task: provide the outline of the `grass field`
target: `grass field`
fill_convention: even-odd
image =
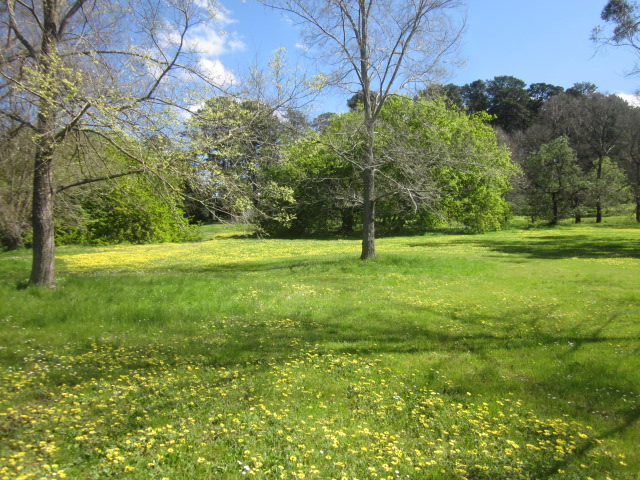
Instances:
[[[58,248],[59,290],[18,289],[29,273],[29,251],[0,253],[0,479],[232,479],[249,477],[267,479],[640,479],[640,227],[623,222],[513,230],[474,236],[437,234],[379,239],[377,260],[360,262],[358,240],[287,240],[238,238],[231,228],[207,227],[205,242],[174,245]]]

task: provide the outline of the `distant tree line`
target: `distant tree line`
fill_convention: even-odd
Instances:
[[[634,201],[636,219],[640,222],[640,110],[616,95],[600,94],[592,83],[579,83],[565,91],[562,87],[541,83],[528,86],[518,78],[504,76],[463,85],[434,85],[412,98],[398,96],[391,99],[381,114],[376,153],[379,163],[376,219],[381,234],[416,232],[447,225],[478,232],[501,228],[513,213],[556,223],[569,216],[579,223],[585,215],[594,215],[597,222],[623,204]],[[262,102],[222,96],[212,98],[186,122],[181,132],[189,147],[177,147],[164,137],[148,139],[149,155],[181,156],[190,173],[174,180],[178,192],[150,179],[118,178],[61,192],[56,237],[58,243],[89,243],[171,241],[192,238],[194,233],[187,223],[219,221],[252,223],[263,233],[275,235],[306,235],[353,234],[362,227],[360,212],[363,200],[359,188],[361,132],[358,128],[362,93],[348,99],[349,113],[342,114],[325,113],[311,120],[296,109],[278,110]],[[29,241],[30,170],[26,161],[31,144],[18,133],[5,137],[0,192],[3,202],[2,244],[9,249]],[[109,161],[111,171],[126,165],[126,158],[103,141],[88,134],[82,166]]]
[[[571,216],[579,223],[583,216],[592,213],[599,223],[607,211],[612,211],[624,203],[634,202],[636,220],[640,222],[640,166],[637,149],[640,124],[640,110],[617,95],[600,93],[594,84],[585,81],[565,90],[561,87],[543,83],[527,85],[524,81],[510,76],[502,76],[486,81],[478,80],[464,86],[448,85],[435,85],[420,94],[426,98],[444,97],[449,106],[469,112],[485,111],[492,115],[491,124],[501,132],[522,172],[522,177],[514,183],[514,190],[508,195],[516,213],[526,214],[534,218],[544,218],[555,224],[561,219]]]

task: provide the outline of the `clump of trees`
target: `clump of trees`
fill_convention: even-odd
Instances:
[[[389,99],[381,111],[374,151],[377,160],[376,221],[380,234],[394,234],[411,231],[416,232],[440,225],[457,225],[473,232],[493,230],[504,226],[510,215],[510,209],[503,197],[510,188],[510,178],[515,171],[508,150],[498,144],[495,133],[488,123],[488,114],[467,115],[459,111],[447,109],[444,102],[396,96]],[[360,105],[352,112],[334,116],[324,128],[317,132],[310,132],[285,149],[283,161],[270,170],[268,177],[281,188],[293,189],[291,197],[270,204],[278,210],[288,212],[286,221],[275,221],[269,211],[260,221],[260,226],[268,233],[299,235],[337,233],[350,234],[362,227],[360,213],[364,201],[359,179],[363,167],[361,153],[366,144],[359,127],[363,113]]]
[[[448,85],[435,85],[420,94],[425,98],[443,98],[451,108],[458,108],[470,113],[483,111],[492,115],[491,123],[510,147],[514,159],[524,174],[514,185],[514,190],[508,195],[516,213],[556,223],[563,218],[572,217],[579,223],[585,214],[592,214],[599,224],[607,213],[630,201],[634,201],[636,221],[640,221],[640,210],[636,146],[638,142],[637,133],[638,109],[618,96],[599,92],[593,83],[581,82],[568,89],[544,83],[538,83],[527,86],[524,81],[511,76],[500,76],[488,81],[478,80],[464,86]],[[557,148],[561,142],[565,145],[563,153],[555,162],[541,160],[552,151],[561,152]],[[544,197],[560,187],[564,193],[558,192],[559,203],[552,201],[543,201]],[[569,148],[575,158],[563,172],[557,170],[567,157]]]

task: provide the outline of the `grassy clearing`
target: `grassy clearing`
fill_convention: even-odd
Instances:
[[[0,254],[0,373],[0,478],[78,478],[185,479],[203,478],[432,479],[639,479],[640,466],[640,334],[640,230],[633,224],[615,223],[500,232],[478,236],[438,235],[379,239],[380,258],[366,262],[357,261],[359,242],[350,240],[262,240],[236,237],[231,229],[207,229],[205,242],[189,244],[86,248],[59,248],[59,290],[15,289],[28,274],[29,252]]]

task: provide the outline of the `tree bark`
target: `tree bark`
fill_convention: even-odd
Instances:
[[[39,146],[38,152],[35,159],[33,199],[32,212],[33,238],[33,260],[29,284],[51,288],[55,288],[55,270],[54,266],[55,258],[54,221],[53,206],[54,202],[52,184],[52,157],[53,147]],[[44,138],[39,140],[43,142]]]
[[[39,101],[36,131],[36,150],[34,162],[34,181],[32,211],[33,239],[33,260],[30,281],[31,285],[55,288],[55,252],[54,229],[54,194],[52,182],[53,166],[53,154],[55,149],[56,141],[54,130],[55,126],[55,116],[50,99],[43,97]],[[43,15],[44,19],[41,49],[38,61],[40,72],[46,81],[52,81],[55,73],[52,63],[52,55],[57,55],[57,20],[59,4],[54,0],[43,2]]]
[[[602,223],[602,201],[599,192],[596,201],[596,223]],[[602,177],[602,165],[605,158],[601,157],[598,160],[596,180],[599,181]]]
[[[364,169],[362,176],[363,180],[363,234],[361,259],[364,260],[376,257],[375,242],[375,202],[374,198],[375,192],[375,172],[373,166],[369,166]]]

